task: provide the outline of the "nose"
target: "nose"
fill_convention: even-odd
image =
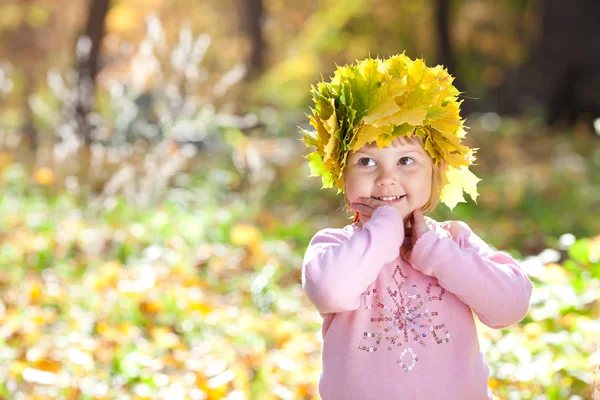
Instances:
[[[375,184],[377,185],[384,186],[395,185],[398,183],[396,177],[391,168],[381,168],[375,180]]]

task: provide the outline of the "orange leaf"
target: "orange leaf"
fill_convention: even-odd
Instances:
[[[43,185],[47,185],[51,184],[54,180],[54,174],[53,172],[50,168],[44,167],[37,169],[34,174],[34,178],[39,184]]]

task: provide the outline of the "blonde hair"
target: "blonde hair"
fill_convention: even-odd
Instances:
[[[427,203],[421,208],[421,212],[425,215],[429,214],[434,211],[440,202],[441,190],[444,184],[445,176],[444,178],[445,167],[445,163],[441,161],[433,164],[431,188],[431,192],[430,197]]]

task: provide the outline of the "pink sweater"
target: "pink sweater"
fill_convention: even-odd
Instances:
[[[354,223],[342,229],[325,229],[315,234],[305,254],[303,272],[303,287],[308,297],[323,317],[323,368],[319,384],[319,393],[324,400],[390,400],[413,399],[476,400],[493,399],[488,387],[489,369],[479,347],[473,313],[489,327],[502,328],[519,322],[528,312],[532,283],[508,254],[493,251],[462,222],[454,221],[439,223],[427,218],[427,224],[432,230],[421,237],[414,246],[410,264],[400,257],[399,250],[404,238],[404,230],[401,216],[393,207],[385,206],[377,209],[370,220],[361,227]]]

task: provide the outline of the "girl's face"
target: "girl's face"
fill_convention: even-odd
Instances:
[[[422,207],[428,202],[431,194],[433,161],[418,140],[402,138],[397,138],[387,147],[378,150],[377,144],[369,144],[357,151],[349,154],[345,174],[345,192],[349,203],[357,203],[360,197],[366,197],[377,198],[384,201],[398,210],[402,215],[405,223],[413,211]]]

